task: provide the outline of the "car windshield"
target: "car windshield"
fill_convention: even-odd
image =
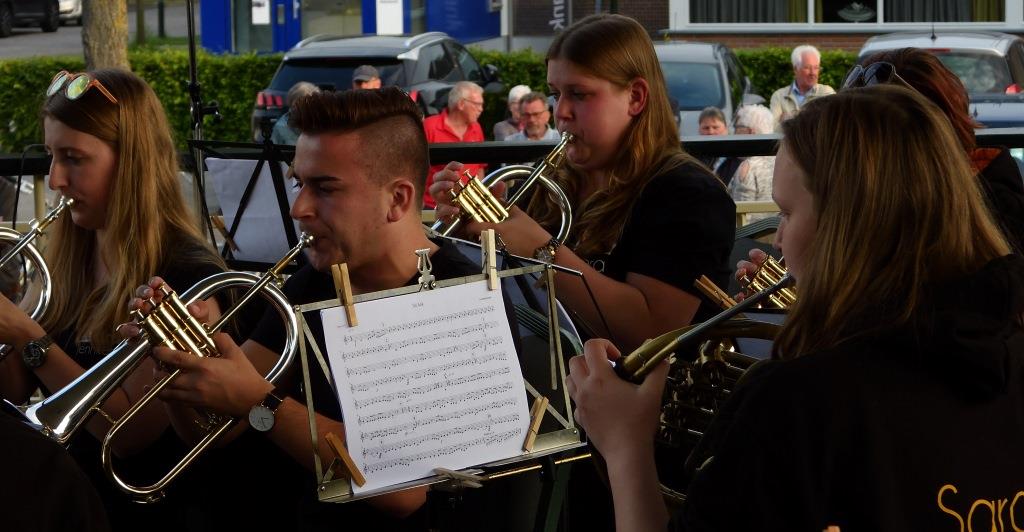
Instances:
[[[338,90],[351,88],[353,72],[358,66],[369,64],[375,67],[381,75],[382,84],[386,86],[403,84],[401,63],[399,59],[361,58],[305,58],[289,60],[283,64],[271,83],[270,90],[288,91],[298,81],[310,82],[324,89]]]
[[[1006,60],[1002,57],[993,53],[962,51],[933,50],[945,66],[955,73],[962,81],[969,94],[997,93],[1004,94],[1008,86],[1012,83],[1010,74]]]
[[[725,108],[725,92],[721,78],[719,65],[706,63],[662,62],[661,64],[670,96],[677,100],[681,110],[700,110],[710,106]]]

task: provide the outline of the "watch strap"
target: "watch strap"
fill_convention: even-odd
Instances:
[[[268,409],[272,412],[276,412],[282,403],[285,395],[276,385],[264,398],[260,404]]]

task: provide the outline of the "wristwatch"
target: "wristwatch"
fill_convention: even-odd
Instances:
[[[283,401],[281,392],[275,387],[261,402],[250,409],[248,416],[249,424],[256,430],[262,432],[267,432],[271,430],[275,423],[275,412]]]
[[[22,359],[27,368],[34,369],[41,367],[46,361],[48,351],[54,342],[48,334],[41,337],[27,342],[23,348],[22,353]]]
[[[552,238],[551,240],[536,249],[533,255],[535,259],[548,263],[553,263],[558,249],[561,245],[561,242],[556,238]]]

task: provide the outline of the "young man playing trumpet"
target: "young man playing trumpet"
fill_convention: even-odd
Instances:
[[[428,164],[427,147],[419,110],[406,94],[396,88],[368,91],[325,92],[308,95],[294,104],[289,124],[300,132],[294,162],[295,186],[301,188],[290,213],[315,240],[306,251],[310,262],[291,277],[283,288],[293,306],[337,297],[329,269],[334,264],[347,263],[354,293],[365,293],[411,285],[418,276],[415,249],[430,249],[433,274],[439,279],[478,274],[481,268],[461,255],[453,245],[428,239],[421,223],[420,212]],[[275,387],[262,376],[278,357],[285,342],[285,329],[273,308],[239,347],[225,333],[214,336],[222,358],[202,358],[165,348],[153,349],[154,358],[183,372],[161,395],[163,399],[247,420],[252,409],[263,406],[272,418],[254,429],[300,464],[312,471],[313,463],[306,405],[297,385],[301,378],[293,374],[292,385]],[[303,504],[315,500],[313,487],[277,486],[256,476],[260,491],[282,488],[299,496],[299,521],[287,525],[292,529],[316,523],[321,516],[338,525],[338,511],[346,511],[345,524],[352,526],[354,517],[388,530],[422,526],[408,518],[425,504],[426,489],[415,489],[371,498],[367,504],[325,505]],[[320,371],[313,371],[311,388],[317,406],[318,452],[325,465],[335,457],[326,445],[327,432],[344,437],[341,413],[328,382]],[[163,281],[155,277],[148,286],[138,287],[139,298],[152,298]],[[322,340],[324,330],[317,312],[306,316],[311,331]],[[270,456],[261,455],[248,467],[272,467]],[[205,317],[205,307],[196,304],[191,310],[201,319]],[[279,503],[259,513],[284,512]],[[184,433],[194,424],[179,423]],[[313,480],[309,471],[302,471],[303,479]],[[143,299],[136,299],[132,305],[140,308]],[[194,439],[196,434],[181,434],[185,439]]]

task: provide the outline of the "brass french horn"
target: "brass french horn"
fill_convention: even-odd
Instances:
[[[491,223],[499,223],[508,218],[509,214],[505,205],[513,205],[537,183],[544,185],[555,198],[560,207],[562,215],[560,228],[555,238],[564,243],[571,229],[572,221],[572,210],[568,197],[553,179],[555,172],[564,163],[566,146],[574,140],[572,133],[562,132],[560,141],[550,153],[535,167],[524,165],[510,165],[497,170],[489,174],[482,180],[472,176],[465,184],[459,183],[450,191],[452,203],[460,208],[459,218],[449,223],[439,220],[430,228],[443,236],[449,236],[456,228],[467,220]],[[500,182],[523,179],[523,183],[504,205],[490,192],[490,188]]]
[[[774,339],[780,325],[735,317],[742,312],[753,308],[788,285],[791,279],[787,272],[778,281],[704,322],[666,333],[646,343],[619,361],[615,368],[620,377],[638,383],[658,364],[675,353],[676,357],[667,378],[657,436],[655,452],[662,494],[670,505],[679,505],[685,498],[685,487],[689,479],[687,462],[719,408],[741,377],[758,360],[733,350],[731,340],[737,338]]]

